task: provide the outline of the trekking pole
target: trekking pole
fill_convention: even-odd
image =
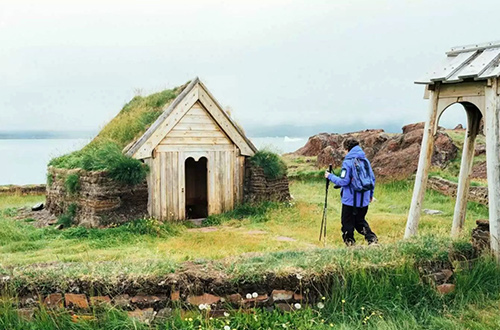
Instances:
[[[327,207],[329,182],[330,182],[328,178],[326,178],[326,183],[325,200],[323,212],[321,227],[320,232],[319,241],[322,241],[323,238],[324,246],[326,246],[327,232],[326,234],[327,224]],[[332,171],[332,164],[330,164],[329,167],[328,172],[331,173]]]

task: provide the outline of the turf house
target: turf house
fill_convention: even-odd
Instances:
[[[261,156],[242,130],[224,110],[200,80],[197,78],[183,86],[144,97],[136,95],[101,131],[90,143],[81,150],[53,159],[49,164],[47,180],[47,208],[55,215],[66,216],[71,224],[95,227],[124,222],[138,217],[149,216],[156,219],[169,221],[205,218],[210,215],[229,211],[244,201],[275,200],[289,199],[288,182],[284,174],[270,176],[251,159],[258,157],[267,159],[268,155]]]

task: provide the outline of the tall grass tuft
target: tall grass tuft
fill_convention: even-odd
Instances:
[[[94,143],[88,145],[81,150],[51,160],[48,165],[60,168],[81,168],[88,171],[107,171],[112,179],[128,184],[137,184],[144,181],[147,174],[148,168],[140,161],[124,155],[119,147],[116,143],[108,141],[109,142]]]
[[[268,150],[259,150],[255,155],[250,158],[250,160],[253,164],[262,168],[267,179],[277,179],[283,177],[287,172],[287,166],[278,154],[275,153]]]
[[[67,176],[65,180],[64,185],[66,189],[69,194],[74,194],[79,191],[80,187],[79,176],[80,175],[76,173],[72,173]]]

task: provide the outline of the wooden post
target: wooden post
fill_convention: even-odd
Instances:
[[[406,226],[404,237],[406,239],[417,234],[419,221],[428,178],[428,172],[433,151],[434,137],[436,126],[439,95],[439,84],[436,84],[434,91],[430,91],[430,95],[429,114],[428,119],[425,125],[418,166],[414,187],[412,200]]]
[[[498,93],[498,81],[495,77],[485,90],[486,104],[485,127],[486,139],[487,173],[488,183],[489,205],[490,238],[491,242],[491,249],[498,262],[500,262],[500,172],[500,103]]]
[[[481,118],[479,110],[475,108],[466,109],[468,121],[466,136],[464,143],[461,164],[454,214],[451,233],[452,237],[457,237],[463,227],[465,221],[470,182],[470,174],[473,163],[474,157],[475,141],[478,133],[480,117]]]

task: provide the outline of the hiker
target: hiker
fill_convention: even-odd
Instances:
[[[357,140],[353,138],[349,138],[344,141],[343,146],[348,152],[343,162],[340,177],[326,171],[324,176],[335,184],[337,188],[341,187],[342,215],[341,213],[342,235],[345,245],[350,246],[355,244],[354,233],[354,229],[364,236],[369,245],[377,243],[378,239],[365,219],[369,205],[373,200],[375,181],[375,177],[370,163],[366,157]]]

